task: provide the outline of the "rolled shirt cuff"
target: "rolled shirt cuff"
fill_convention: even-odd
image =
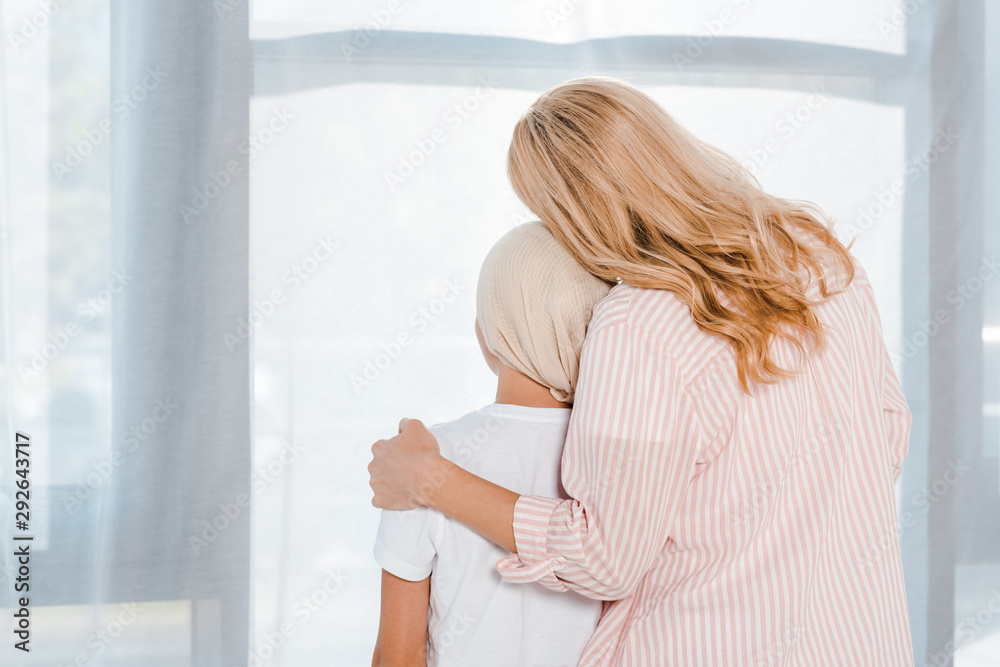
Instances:
[[[521,495],[515,503],[513,525],[516,553],[499,560],[496,566],[501,577],[513,583],[524,583],[537,582],[555,591],[567,591],[568,587],[553,574],[566,566],[566,561],[561,555],[548,553],[547,548],[548,527],[552,514],[563,501],[536,496]]]

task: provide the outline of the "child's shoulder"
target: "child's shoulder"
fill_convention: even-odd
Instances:
[[[503,427],[504,419],[498,414],[490,409],[491,405],[469,412],[455,419],[427,426],[438,442],[441,453],[445,458],[459,464],[467,464],[472,457],[473,451],[470,444],[478,440],[481,444],[492,438]]]
[[[563,408],[543,408],[493,403],[453,420],[428,427],[437,440],[444,457],[465,467],[485,466],[483,472],[498,466],[502,468],[514,466],[519,462],[543,460],[547,457],[560,455],[571,410]]]
[[[504,414],[496,405],[492,404],[467,413],[455,419],[429,425],[428,428],[439,441],[444,440],[463,439],[471,433],[488,425],[494,425],[498,426],[503,423]]]

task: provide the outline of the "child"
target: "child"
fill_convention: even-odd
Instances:
[[[566,498],[560,482],[560,460],[573,400],[582,345],[594,305],[608,293],[611,285],[587,273],[554,239],[542,222],[523,223],[503,236],[486,256],[478,282],[476,332],[485,361],[498,377],[496,402],[459,419],[431,427],[445,457],[472,472],[517,493]],[[600,617],[601,603],[570,592],[557,593],[538,585],[518,585],[503,581],[493,566],[508,553],[462,525],[426,507],[405,511],[383,511],[373,554],[383,569],[381,618],[373,665],[500,666],[575,666]]]

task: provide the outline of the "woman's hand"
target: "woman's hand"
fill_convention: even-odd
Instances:
[[[455,466],[441,456],[437,441],[423,423],[415,419],[403,418],[399,426],[399,434],[391,438],[375,442],[372,447],[373,459],[369,465],[370,485],[374,493],[372,504],[376,507],[392,510],[405,510],[429,504],[431,494],[443,484],[447,473]]]
[[[370,485],[374,493],[372,504],[379,508],[393,510],[406,510],[421,506],[428,506],[460,522],[502,547],[512,552],[516,550],[513,528],[513,516],[518,494],[501,487],[464,470],[441,456],[437,440],[419,420],[405,418],[400,422],[398,435],[386,440],[379,440],[372,446],[373,460],[369,465]]]

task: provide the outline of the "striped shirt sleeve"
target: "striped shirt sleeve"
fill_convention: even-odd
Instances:
[[[538,582],[556,591],[572,590],[593,599],[616,600],[632,594],[661,553],[691,478],[699,450],[699,434],[691,398],[683,385],[677,363],[662,345],[626,318],[589,333],[582,352],[579,383],[563,456],[563,484],[570,500],[522,496],[515,505],[513,528],[518,552],[496,563],[501,576],[512,582]]]

